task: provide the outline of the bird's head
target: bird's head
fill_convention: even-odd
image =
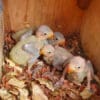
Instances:
[[[47,26],[46,25],[42,25],[37,29],[36,34],[36,35],[38,38],[45,39],[50,39],[54,38],[54,34],[52,30]]]
[[[55,38],[55,43],[61,46],[64,46],[65,44],[65,38],[62,33],[58,32],[54,32]]]
[[[54,48],[52,45],[47,45],[43,47],[40,51],[40,53],[41,55],[49,57],[49,56],[53,56],[54,54],[55,49]]]
[[[76,73],[84,71],[86,64],[86,63],[85,59],[79,56],[75,56],[71,58],[68,63],[66,67],[67,67],[67,72],[68,74],[72,73]]]

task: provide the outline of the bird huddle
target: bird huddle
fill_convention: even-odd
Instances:
[[[42,26],[38,27],[35,33],[35,35],[33,35],[33,30],[31,29],[25,30],[25,32],[21,32],[24,34],[18,35],[19,33],[14,34],[17,35],[12,37],[17,41],[18,41],[17,43],[12,49],[9,54],[11,59],[16,63],[22,66],[24,66],[28,65],[29,68],[31,68],[40,56],[42,56],[44,61],[49,65],[52,65],[53,67],[52,75],[54,74],[55,70],[64,70],[62,76],[60,80],[56,85],[58,85],[63,82],[66,74],[67,74],[69,80],[73,81],[76,84],[81,84],[82,81],[83,83],[84,78],[87,77],[87,88],[90,89],[90,84],[93,77],[94,79],[94,75],[93,68],[91,62],[84,59],[83,57],[79,56],[75,56],[70,53],[67,49],[63,47],[65,44],[65,39],[61,32],[53,32],[51,28],[45,25],[40,25]]]

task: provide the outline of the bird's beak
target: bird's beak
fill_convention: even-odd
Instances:
[[[44,55],[44,50],[41,49],[40,51],[40,55]]]
[[[70,64],[67,68],[67,73],[69,74],[75,72],[75,68],[73,68]]]
[[[47,37],[50,39],[54,39],[54,33],[49,33],[51,34]]]
[[[64,47],[65,45],[65,40],[63,40],[59,42],[59,45]]]

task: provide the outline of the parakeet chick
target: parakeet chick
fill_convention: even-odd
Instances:
[[[42,56],[43,54],[43,59],[44,59],[46,63],[54,66],[54,69],[62,70],[62,67],[65,61],[66,60],[70,57],[74,56],[70,53],[70,52],[63,48],[58,46],[53,47],[52,45],[48,45],[44,46],[44,47],[41,51]]]
[[[94,74],[94,73],[92,65],[90,61],[86,61],[85,59],[80,56],[74,56],[72,57],[66,61],[64,65],[65,69],[64,70],[63,75],[60,81],[63,81],[66,74],[67,74],[68,81],[69,80],[73,82],[78,85],[82,85],[80,84],[85,80],[83,79],[87,78],[87,88],[90,89],[90,85],[92,78],[93,80]]]
[[[37,30],[36,32],[36,36],[37,38],[46,39],[52,39],[54,35],[53,31],[52,30],[49,26],[45,25],[41,25]]]
[[[28,66],[32,66],[33,64],[40,55],[40,49],[45,45],[49,43],[46,41],[46,39],[54,37],[53,36],[53,31],[47,26],[43,25],[39,27],[36,32],[36,37],[35,35],[31,35],[30,33],[30,29],[28,33],[28,31],[23,34],[20,41],[13,47],[10,53],[10,58],[16,63],[20,65],[25,66],[28,64]]]
[[[63,34],[59,32],[54,32],[54,38],[52,39],[48,39],[48,43],[55,46],[55,45],[59,45],[60,46],[65,47],[65,38]]]

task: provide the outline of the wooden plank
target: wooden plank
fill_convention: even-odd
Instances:
[[[84,17],[83,23],[81,27],[81,34],[82,44],[85,51],[88,56],[93,62],[93,65],[94,63],[96,70],[97,68],[98,73],[100,73],[100,0],[93,0],[91,3],[91,4],[87,11],[85,16]]]
[[[8,9],[9,14],[10,18],[11,25],[11,29],[16,31],[24,27],[28,24],[31,26],[38,26],[42,24],[46,24],[50,26],[50,27],[54,29],[54,31],[60,31],[64,33],[72,32],[77,31],[79,31],[80,26],[81,22],[84,13],[85,12],[78,8],[76,0],[5,0],[4,3],[8,2],[8,7],[5,8]]]
[[[3,0],[4,4],[4,22],[5,32],[9,32],[11,30],[11,26],[10,17],[8,9],[8,1],[7,0]]]
[[[26,6],[27,2],[26,1],[28,0],[5,0],[4,3],[5,5],[7,1],[7,5],[9,6],[5,7],[6,8],[5,11],[6,13],[6,9],[9,15],[9,19],[5,19],[7,20],[10,20],[11,26],[11,30],[16,30],[20,29],[24,27],[25,18],[26,10]]]

